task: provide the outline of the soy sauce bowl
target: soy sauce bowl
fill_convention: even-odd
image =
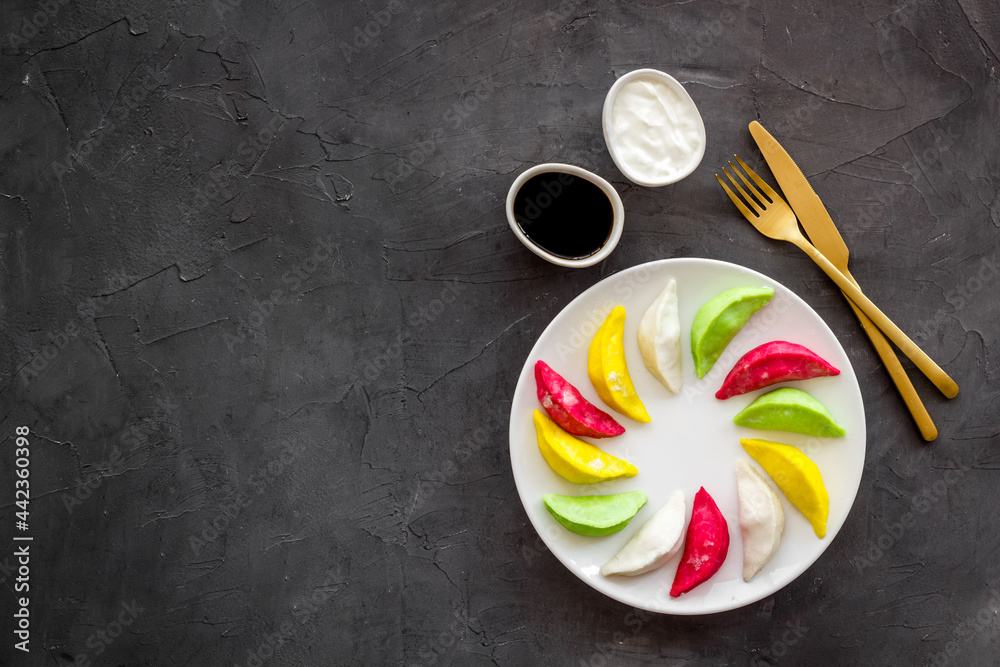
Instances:
[[[596,174],[576,166],[558,163],[545,163],[528,169],[517,177],[511,186],[506,199],[506,213],[508,222],[513,232],[525,247],[538,256],[553,264],[571,268],[582,268],[591,266],[604,260],[614,249],[620,240],[624,224],[624,208],[620,196],[611,184]],[[563,174],[583,179],[596,186],[608,199],[611,206],[612,218],[610,232],[605,240],[589,255],[574,258],[556,254],[538,244],[527,235],[515,217],[515,200],[519,191],[531,178],[548,173],[559,175]],[[542,203],[544,208],[552,203],[551,197],[548,204]]]

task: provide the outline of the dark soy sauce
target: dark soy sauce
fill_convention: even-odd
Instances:
[[[551,254],[567,259],[583,259],[597,253],[609,239],[613,224],[613,208],[609,198],[600,187],[586,179],[565,173],[547,172],[532,177],[521,186],[515,195],[513,207],[516,222],[527,237],[534,243]]]

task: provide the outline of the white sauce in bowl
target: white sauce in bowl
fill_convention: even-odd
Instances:
[[[640,185],[657,186],[673,183],[690,174],[700,162],[705,152],[706,138],[704,123],[692,99],[677,81],[662,72],[647,69],[632,72],[619,79],[609,92],[604,109],[604,131],[609,150],[616,164],[626,177]]]

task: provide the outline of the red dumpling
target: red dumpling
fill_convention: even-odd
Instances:
[[[540,360],[535,365],[535,374],[538,399],[551,418],[565,430],[574,435],[598,438],[605,438],[620,435],[626,431],[613,417],[595,406],[582,396],[578,390],[544,362]]]
[[[840,371],[813,352],[804,346],[784,341],[771,341],[753,349],[740,358],[725,379],[720,389],[716,394],[717,399],[725,399],[760,389],[776,383],[839,375]]]
[[[727,522],[713,499],[702,486],[694,497],[691,520],[687,530],[683,556],[678,566],[670,593],[671,597],[677,597],[691,590],[711,577],[720,569],[728,553],[730,538]]]

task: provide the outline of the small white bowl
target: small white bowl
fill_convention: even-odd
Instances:
[[[573,268],[581,268],[591,266],[605,259],[617,245],[622,233],[624,222],[624,208],[620,196],[611,184],[599,176],[582,168],[571,165],[558,163],[546,163],[529,168],[517,177],[511,186],[506,199],[506,214],[509,225],[519,240],[536,255],[556,265]],[[598,186],[611,201],[613,216],[611,233],[602,247],[595,254],[579,259],[569,259],[552,254],[539,246],[527,237],[517,223],[514,213],[514,199],[520,188],[531,178],[542,173],[566,173],[586,180]]]
[[[605,100],[602,117],[603,132],[608,150],[617,167],[628,179],[639,185],[650,187],[659,187],[671,184],[681,180],[691,174],[700,163],[705,153],[706,143],[704,122],[693,100],[682,84],[667,73],[654,69],[646,68],[628,72],[617,80],[610,89]],[[639,78],[655,79],[663,83],[676,92],[681,99],[689,105],[696,117],[702,138],[701,148],[697,153],[693,154],[683,170],[676,172],[667,179],[656,181],[649,180],[636,173],[623,161],[611,136],[610,127],[610,118],[615,100],[619,92],[628,83]]]

